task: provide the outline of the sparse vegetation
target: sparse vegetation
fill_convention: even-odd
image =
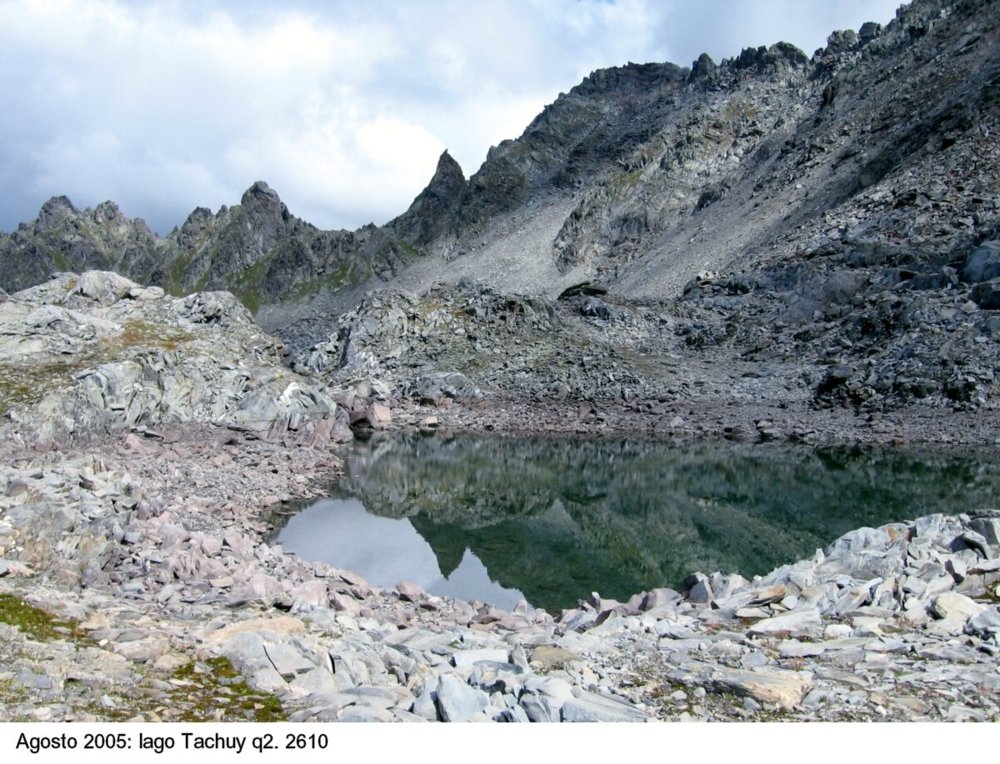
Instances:
[[[187,722],[224,721],[241,721],[266,722],[285,721],[287,717],[281,704],[277,697],[253,689],[247,685],[228,659],[224,657],[215,657],[203,662],[190,663],[176,670],[169,682],[177,688],[170,694],[184,707],[180,719]]]
[[[123,324],[121,334],[105,337],[93,347],[76,355],[70,355],[55,361],[51,357],[35,362],[9,363],[0,365],[0,412],[4,412],[16,405],[30,405],[38,402],[48,393],[62,386],[70,384],[75,373],[97,365],[119,359],[122,353],[137,348],[157,348],[173,352],[194,337],[188,332],[137,319],[130,319]]]
[[[37,641],[45,641],[64,638],[68,636],[80,636],[77,631],[77,624],[70,620],[65,621],[57,619],[46,611],[32,605],[23,599],[13,594],[0,594],[0,622],[13,626],[30,638]]]

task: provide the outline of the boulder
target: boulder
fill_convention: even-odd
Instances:
[[[986,241],[970,254],[965,263],[962,272],[962,279],[968,283],[977,284],[995,279],[1000,277],[1000,241]]]
[[[1000,309],[1000,279],[994,279],[992,280],[979,283],[972,289],[972,300],[981,308],[987,310],[995,310]]]

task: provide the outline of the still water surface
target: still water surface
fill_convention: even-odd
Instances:
[[[771,446],[719,443],[677,445],[654,442],[528,438],[394,436],[358,445],[347,455],[348,478],[331,488],[330,498],[314,502],[290,518],[276,538],[288,552],[360,573],[379,586],[392,586],[402,580],[415,582],[431,593],[487,602],[510,608],[521,598],[556,613],[594,591],[618,600],[657,586],[679,587],[686,575],[696,570],[734,572],[750,577],[807,556],[853,528],[909,519],[936,512],[956,513],[1000,504],[1000,463],[997,452]]]

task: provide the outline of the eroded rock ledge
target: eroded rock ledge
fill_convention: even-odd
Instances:
[[[0,592],[27,600],[64,620],[50,638],[0,625],[4,720],[256,718],[267,708],[292,720],[355,720],[638,721],[650,719],[961,719],[996,720],[1000,665],[1000,511],[972,511],[853,531],[816,555],[749,582],[738,575],[692,574],[681,593],[661,588],[619,603],[593,595],[573,610],[551,615],[523,604],[511,612],[426,594],[410,584],[383,590],[346,571],[304,561],[267,544],[261,508],[284,498],[312,493],[336,465],[327,451],[287,447],[220,428],[168,430],[160,438],[121,434],[77,450],[18,455],[8,446],[0,476]],[[216,672],[223,656],[243,680]]]

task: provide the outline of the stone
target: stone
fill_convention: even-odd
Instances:
[[[438,711],[442,720],[446,722],[461,722],[468,721],[472,716],[488,707],[489,703],[489,696],[485,693],[466,684],[453,674],[443,674],[439,677],[436,689]]]
[[[315,667],[293,677],[290,682],[291,686],[312,695],[323,696],[334,695],[347,688],[342,687],[330,671]]]
[[[978,283],[972,290],[972,300],[981,308],[985,310],[995,310],[1000,309],[1000,279],[994,279],[982,283]]]
[[[263,638],[257,632],[240,632],[232,636],[220,645],[221,653],[228,658],[236,669],[246,677],[253,687],[272,692],[286,689],[286,682],[271,662],[265,650]]]
[[[468,684],[489,693],[505,693],[518,695],[523,686],[523,673],[519,671],[512,664],[479,662],[473,667],[468,678]]]
[[[822,634],[823,624],[818,611],[812,607],[805,607],[800,609],[777,615],[754,623],[748,630],[749,634],[766,635],[817,636]]]
[[[456,650],[452,655],[452,659],[453,665],[457,668],[466,668],[471,669],[475,664],[483,662],[488,662],[500,664],[507,664],[509,655],[507,649],[489,648],[482,649]]]
[[[986,606],[976,602],[964,595],[956,592],[945,592],[934,598],[931,608],[932,614],[939,619],[928,624],[926,628],[929,633],[945,636],[957,635],[964,631],[967,623],[971,618],[987,610]]]
[[[987,610],[987,606],[977,602],[964,595],[953,592],[944,592],[935,598],[932,607],[932,612],[939,618],[960,620],[964,622],[970,618]]]
[[[844,589],[836,601],[832,610],[835,615],[842,616],[855,610],[865,604],[871,596],[870,585],[868,583]]]
[[[116,654],[122,655],[132,661],[141,663],[153,662],[169,650],[169,641],[163,638],[153,637],[148,637],[142,639],[114,644],[112,648]]]
[[[326,583],[321,580],[311,580],[293,587],[290,593],[293,603],[293,610],[307,610],[327,606],[329,603]]]
[[[722,688],[753,697],[757,701],[767,704],[774,704],[789,710],[793,709],[800,705],[813,684],[812,674],[775,669],[761,669],[750,671],[743,671],[719,667],[712,674],[712,682]]]
[[[300,634],[306,630],[306,624],[301,618],[285,615],[278,615],[269,617],[252,618],[235,622],[220,628],[208,628],[204,634],[203,639],[210,644],[217,645],[223,643],[240,634],[251,633],[259,639],[261,633],[286,636]]]
[[[658,588],[648,591],[643,597],[640,608],[644,612],[668,605],[681,599],[681,595],[673,589],[665,588]]]
[[[691,602],[698,604],[707,604],[713,599],[714,595],[708,578],[702,574],[695,574],[688,588],[687,599]],[[689,584],[686,580],[685,585]]]
[[[436,372],[417,378],[406,391],[406,396],[435,405],[441,405],[445,400],[468,401],[482,399],[483,393],[464,374],[457,372]]]
[[[361,611],[361,603],[349,594],[337,592],[329,592],[329,604],[335,611],[356,615]]]
[[[560,709],[561,705],[554,702],[552,698],[532,691],[524,691],[520,697],[519,703],[530,722],[538,723],[555,722],[561,721]]]
[[[265,653],[277,672],[286,680],[290,680],[300,674],[309,672],[316,668],[315,664],[310,660],[297,648],[287,643],[264,643],[264,649]]]
[[[419,585],[406,581],[400,581],[395,587],[401,599],[408,602],[419,602],[427,596],[425,591]]]
[[[972,530],[980,534],[991,547],[1000,555],[1000,519],[995,517],[984,516],[980,517],[974,517],[970,520],[969,525]]]
[[[397,706],[408,708],[412,707],[415,699],[409,691],[401,687],[389,685],[390,686],[363,686],[347,688],[339,693],[339,695],[350,700],[358,705],[362,705],[385,709],[390,709]]]
[[[994,607],[986,608],[969,618],[967,625],[969,629],[984,636],[995,636],[1000,634],[1000,610],[995,605]]]
[[[374,429],[385,429],[391,424],[392,420],[390,409],[386,405],[379,403],[372,403],[368,408],[366,416],[367,420]]]
[[[278,579],[263,573],[256,573],[249,577],[245,582],[236,584],[232,590],[234,596],[250,600],[259,600],[270,601],[286,592],[284,587]]]
[[[187,665],[191,662],[191,658],[185,655],[167,652],[161,655],[154,661],[153,665],[156,670],[166,673],[170,673],[182,667]]]
[[[758,606],[780,601],[785,598],[788,593],[788,587],[784,584],[778,584],[754,590],[748,593],[750,606]]]
[[[538,645],[531,651],[530,663],[533,664],[543,671],[548,671],[556,668],[560,668],[569,662],[581,660],[581,656],[572,651],[557,646],[549,645]]]
[[[821,642],[801,642],[797,640],[784,640],[778,644],[778,653],[783,658],[797,658],[814,657],[823,654],[826,650],[826,646]]]
[[[624,700],[610,696],[577,689],[571,698],[567,699],[561,708],[561,720],[565,722],[636,722],[645,721],[647,716],[644,712]]]
[[[392,711],[386,709],[370,706],[350,705],[337,712],[336,722],[359,723],[383,723],[393,721],[394,715]]]
[[[986,241],[973,251],[966,260],[962,272],[964,282],[975,284],[993,279],[1000,278],[1000,241]]]
[[[416,697],[411,708],[412,713],[428,721],[436,721],[439,719],[437,710],[436,693],[425,687]]]
[[[511,708],[506,709],[497,716],[497,721],[504,722],[529,723],[531,720],[523,707],[519,705],[516,705]]]

